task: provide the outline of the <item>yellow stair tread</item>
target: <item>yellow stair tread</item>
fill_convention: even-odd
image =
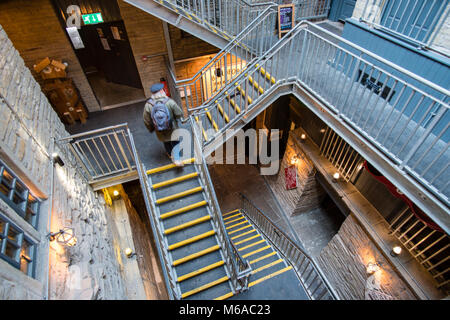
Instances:
[[[261,243],[265,242],[265,240],[263,239],[261,240],[260,240],[250,244],[238,249],[238,251],[242,251],[252,247]]]
[[[230,292],[226,294],[216,298],[213,300],[224,300],[229,298],[233,296],[234,294],[231,292]]]
[[[200,223],[208,221],[211,217],[209,215],[205,215],[205,216],[199,218],[182,224],[171,228],[166,229],[164,232],[167,235],[177,231],[182,230]]]
[[[252,270],[252,274],[254,274],[261,271],[271,267],[284,261],[284,260],[280,258],[280,259],[277,260],[265,265],[258,268],[254,270]]]
[[[172,163],[167,165],[151,169],[150,169],[146,171],[147,175],[149,175],[160,172],[164,171],[169,170],[176,167],[176,165]],[[194,162],[195,160],[195,158],[192,158],[181,161],[185,164],[189,164]]]
[[[219,261],[214,263],[199,269],[184,275],[178,277],[177,282],[181,282],[188,279],[196,276],[221,266],[224,265],[224,261],[222,260]]]
[[[231,214],[234,213],[239,212],[239,209],[237,209],[232,211],[231,211],[224,214],[221,216],[226,216]]]
[[[292,269],[292,266],[288,266],[271,274],[265,276],[249,283],[249,287],[251,287],[266,280],[270,279],[276,276],[277,275],[281,274],[287,271]]]
[[[168,249],[171,250],[187,245],[205,238],[211,236],[215,234],[215,230],[211,230],[209,231],[196,236],[180,241],[169,246]]]
[[[210,247],[195,253],[189,255],[174,261],[173,260],[172,266],[176,266],[181,264],[192,260],[212,252],[216,251],[220,249],[220,247],[219,245],[215,245],[211,247]]]
[[[171,179],[157,183],[152,185],[152,188],[155,189],[163,187],[169,185],[187,180],[198,176],[198,172],[194,172],[182,176]]]
[[[160,204],[177,199],[185,196],[193,194],[199,192],[203,190],[203,187],[200,186],[181,192],[168,196],[161,198],[156,200],[156,204]]]
[[[223,277],[211,282],[197,288],[184,293],[183,293],[181,297],[184,298],[188,297],[195,294],[210,288],[214,286],[222,283],[229,280],[229,276],[225,276]]]
[[[241,215],[243,214],[239,212],[239,213],[229,216],[224,217],[223,219],[224,221],[240,215]]]
[[[207,205],[207,203],[204,199],[203,201],[198,202],[181,208],[170,211],[160,215],[160,219],[165,219],[173,216],[179,214],[186,212],[199,207]]]
[[[226,230],[231,229],[237,226],[244,224],[248,222],[248,220],[244,220],[246,221],[239,222],[233,225],[229,226],[226,227]]]

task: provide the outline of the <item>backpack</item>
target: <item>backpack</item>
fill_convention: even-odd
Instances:
[[[156,131],[161,131],[170,130],[172,127],[172,122],[171,113],[169,109],[166,105],[168,98],[162,101],[158,100],[153,104],[154,101],[149,101],[152,105],[151,113],[151,117],[153,122],[154,127]]]

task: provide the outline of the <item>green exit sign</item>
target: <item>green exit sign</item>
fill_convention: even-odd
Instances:
[[[102,23],[104,22],[102,17],[101,13],[94,13],[92,14],[88,14],[82,15],[82,18],[85,25],[90,24],[95,24]]]

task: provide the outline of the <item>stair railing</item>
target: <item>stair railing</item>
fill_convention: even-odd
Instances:
[[[278,41],[278,37],[275,31],[275,27],[277,16],[277,7],[273,5],[266,7],[254,20],[254,22],[248,25],[213,58],[194,75],[188,79],[176,80],[175,84],[181,96],[181,100],[186,110],[191,111],[205,103],[219,91],[224,86],[234,79],[245,67],[249,63],[272,47],[273,44]]]
[[[182,298],[176,280],[176,275],[173,268],[171,268],[171,260],[168,254],[168,250],[164,248],[164,234],[159,222],[160,220],[157,215],[157,211],[151,195],[151,188],[146,177],[146,171],[142,163],[139,158],[132,134],[127,127],[128,135],[129,135],[133,154],[137,170],[145,204],[150,223],[155,239],[155,243],[160,262],[164,280],[170,300]]]
[[[337,300],[338,296],[312,258],[301,248],[287,235],[262,211],[250,200],[243,193],[238,193],[241,199],[241,209],[243,213],[265,236],[293,267],[301,283],[311,300]]]
[[[153,0],[167,7],[172,10],[176,10],[180,13],[185,15],[194,17],[193,21],[206,27],[220,32],[223,37],[229,40],[238,34],[246,27],[255,20],[256,17],[269,6],[274,5],[274,2],[254,3],[256,4],[249,3],[243,0]]]
[[[203,137],[203,145],[204,149],[218,137],[223,135],[239,121],[246,121],[266,106],[260,103],[278,88],[290,83],[305,89],[322,102],[330,111],[349,125],[362,137],[387,156],[394,165],[420,183],[442,200],[444,204],[449,205],[450,191],[447,187],[449,174],[448,159],[449,155],[450,91],[435,84],[322,28],[307,21],[302,21],[265,54],[256,59],[239,75],[230,83],[222,88],[210,102],[203,104],[203,109],[194,111],[192,115],[208,134]],[[224,110],[237,107],[241,110],[224,125],[215,129],[208,117],[216,107]],[[244,97],[232,105],[230,98],[234,96]],[[253,83],[259,83],[258,89]],[[270,81],[265,79],[270,74]],[[257,92],[263,90],[263,95]]]
[[[248,284],[252,269],[248,260],[244,259],[237,249],[230,240],[223,221],[221,210],[216,197],[214,187],[212,183],[205,159],[203,155],[200,142],[198,139],[199,133],[194,134],[194,146],[195,164],[196,168],[203,185],[205,194],[213,219],[214,228],[218,238],[230,277],[233,288],[235,294],[242,292],[248,289]],[[193,123],[190,117],[192,131],[198,130],[197,126]]]
[[[136,169],[136,165],[131,148],[130,136],[128,134],[128,125],[125,123],[68,136],[56,141],[59,146],[66,149],[74,158],[79,171],[89,184],[96,190],[104,187],[110,183],[120,183],[119,180],[128,177],[132,180],[135,179]]]

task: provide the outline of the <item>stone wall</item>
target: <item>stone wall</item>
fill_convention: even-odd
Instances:
[[[38,250],[36,260],[36,279],[29,278],[16,269],[0,264],[0,282],[9,290],[0,290],[0,299],[13,298],[17,299],[42,298],[46,296],[47,276],[50,270],[49,289],[51,299],[115,299],[126,298],[118,258],[119,252],[103,198],[93,191],[85,182],[72,164],[73,159],[62,150],[56,148],[65,164],[62,168],[58,164],[52,171],[51,156],[53,149],[52,138],[58,139],[69,135],[21,57],[11,42],[2,26],[0,26],[0,94],[6,99],[0,99],[0,156],[26,184],[34,194],[43,200],[41,207],[36,235],[38,242]],[[46,237],[49,231],[58,230],[64,226],[73,227],[78,240],[75,247],[64,247],[55,242],[49,243]],[[18,224],[25,232],[29,226],[21,217],[17,217]],[[40,284],[42,290],[39,295],[32,294]],[[47,228],[49,211],[51,215],[51,228]],[[52,194],[52,177],[54,177]]]
[[[319,207],[326,194],[322,187],[319,184],[315,177],[316,171],[312,162],[301,149],[294,136],[298,139],[303,129],[297,129],[290,132],[285,153],[281,162],[280,169],[278,175],[267,179],[274,193],[278,200],[283,206],[285,211],[290,215],[294,215],[299,214],[313,210]],[[297,172],[297,188],[289,190],[286,189],[285,180],[285,168],[295,165]]]
[[[68,77],[72,78],[79,91],[84,102],[89,111],[99,111],[100,107],[96,99],[88,81],[80,65],[68,38],[63,29],[49,0],[35,0],[31,1],[23,0],[16,0],[12,1],[0,1],[0,23],[4,29],[24,60],[26,65],[31,71],[35,79],[39,82],[41,81],[40,77],[34,72],[33,67],[36,63],[47,57],[51,59],[60,60],[68,63]]]
[[[346,218],[339,231],[322,251],[317,259],[318,263],[331,285],[337,292],[340,298],[346,300],[367,300],[390,299],[407,300],[418,299],[398,275],[385,257],[381,253],[358,222],[356,218],[351,214]],[[370,263],[377,263],[380,268],[372,275],[366,274],[366,266]]]

